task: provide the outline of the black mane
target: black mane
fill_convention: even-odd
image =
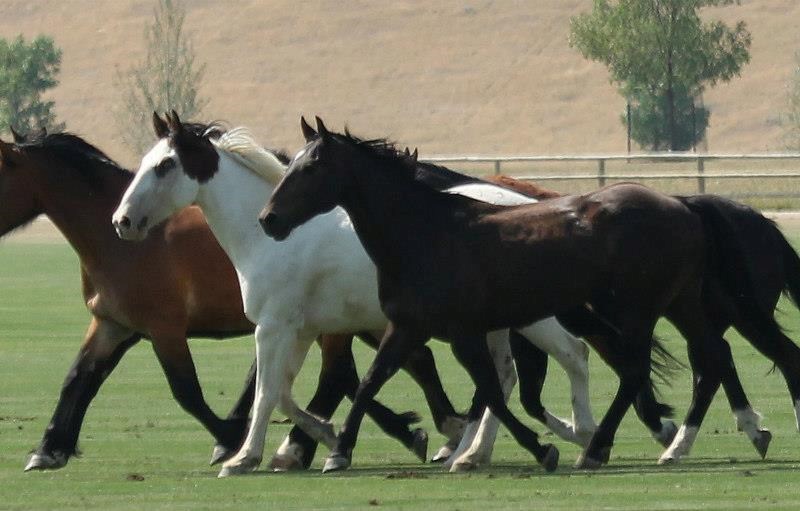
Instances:
[[[421,162],[409,156],[406,152],[398,150],[394,143],[385,138],[371,139],[362,139],[351,134],[346,128],[344,134],[334,134],[342,141],[369,151],[374,155],[382,159],[394,160],[406,166],[414,169],[414,180],[423,183],[432,188],[439,191],[462,184],[482,181],[477,178],[456,172],[446,167],[427,162]]]

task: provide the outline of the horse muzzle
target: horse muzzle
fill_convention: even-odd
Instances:
[[[263,212],[259,217],[259,222],[266,235],[278,241],[282,241],[288,237],[291,232],[291,229],[286,227],[281,220],[279,216],[272,212],[265,213]]]
[[[144,216],[135,226],[129,216],[125,215],[115,215],[112,220],[113,225],[118,237],[124,240],[137,241],[141,241],[147,236],[148,230],[148,217]]]

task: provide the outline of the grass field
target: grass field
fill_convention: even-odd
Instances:
[[[369,420],[365,421],[351,470],[340,474],[321,476],[319,454],[312,471],[300,474],[273,474],[262,471],[247,477],[216,479],[217,469],[206,466],[212,443],[210,436],[174,402],[148,343],[141,343],[128,354],[104,386],[87,413],[80,444],[85,455],[58,472],[22,473],[28,452],[36,446],[54,408],[61,383],[80,343],[89,316],[80,301],[77,258],[66,244],[0,244],[0,504],[0,509],[277,509],[573,509],[797,509],[800,504],[800,442],[783,380],[778,374],[767,375],[771,365],[735,335],[730,333],[740,374],[756,408],[761,411],[775,438],[766,461],[760,461],[743,434],[737,433],[724,396],[714,402],[691,456],[675,468],[654,465],[660,450],[631,413],[622,424],[609,466],[593,473],[570,469],[579,449],[559,441],[561,468],[548,476],[502,429],[494,455],[495,465],[467,475],[444,474],[439,466],[419,464],[395,442],[385,438]],[[196,340],[191,344],[206,397],[220,414],[233,403],[254,351],[251,338],[226,341]],[[421,393],[405,375],[400,375],[379,395],[383,401],[399,410],[416,409],[426,417],[424,425],[431,433],[431,451],[443,441],[433,430]],[[446,386],[456,405],[466,408],[472,387],[443,344],[433,343]],[[593,402],[598,419],[608,403],[618,380],[592,356]],[[569,401],[563,372],[552,364],[544,401],[558,415],[568,415]],[[689,399],[689,373],[681,372],[663,396],[683,414]],[[296,398],[305,403],[314,385],[320,358],[314,349],[296,387]],[[660,332],[674,352],[684,359],[685,345],[669,328],[662,326]],[[286,425],[270,425],[266,458],[289,429]],[[794,332],[800,331],[800,314],[785,304],[781,322]],[[363,373],[373,353],[358,346],[359,367]],[[523,414],[513,395],[514,411]],[[341,425],[341,412],[333,419]]]

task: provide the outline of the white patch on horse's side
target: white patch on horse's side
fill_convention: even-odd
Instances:
[[[683,456],[688,455],[695,440],[699,430],[698,426],[687,426],[682,424],[672,443],[664,452],[659,459],[660,464],[675,462],[679,460]]]
[[[484,202],[504,206],[510,206],[535,203],[539,201],[538,200],[509,189],[494,184],[488,183],[477,182],[459,185],[443,190],[443,192],[460,195]]]
[[[760,422],[762,417],[758,412],[754,411],[751,407],[746,407],[748,408],[733,411],[737,428],[740,431],[745,432],[749,439],[753,441],[758,438],[761,434]]]

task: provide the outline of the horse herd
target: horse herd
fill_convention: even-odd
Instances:
[[[216,440],[211,463],[223,462],[220,477],[254,471],[262,461],[267,425],[277,405],[295,425],[269,463],[273,471],[309,468],[319,441],[331,450],[322,471],[348,468],[364,413],[425,462],[429,441],[414,412],[397,413],[374,399],[381,386],[401,367],[421,386],[437,429],[448,441],[432,458],[455,472],[488,464],[500,422],[550,472],[558,467],[559,451],[516,418],[505,403],[518,378],[523,409],[561,438],[584,447],[576,467],[594,469],[608,462],[617,427],[630,405],[664,451],[658,463],[676,462],[689,451],[716,390],[723,385],[736,421],[763,458],[772,439],[747,399],[723,333],[732,326],[777,366],[786,380],[800,430],[800,350],[781,330],[773,315],[781,292],[800,300],[800,259],[775,225],[753,209],[713,195],[671,197],[632,183],[615,184],[584,195],[565,196],[505,177],[482,180],[417,160],[417,152],[400,151],[384,139],[365,140],[328,130],[318,117],[315,128],[300,120],[307,144],[293,157],[261,147],[246,129],[182,122],[175,112],[152,118],[157,140],[134,175],[86,141],[70,133],[14,134],[14,143],[0,141],[0,236],[47,214],[80,256],[84,300],[92,318],[83,344],[65,380],[55,412],[25,470],[62,468],[75,453],[85,412],[101,385],[130,347],[143,338],[150,340],[178,404],[201,422]],[[192,336],[231,337],[255,330],[256,358],[238,402],[226,418],[219,418],[205,402],[186,340]],[[667,378],[677,363],[654,338],[653,329],[661,316],[672,322],[687,341],[694,399],[680,429],[669,418],[673,409],[655,399],[652,372]],[[467,415],[457,413],[442,387],[427,339],[446,340],[477,386]],[[586,343],[620,376],[619,390],[599,425],[591,414]],[[547,411],[540,400],[549,354],[563,366],[571,382],[572,418],[560,418]],[[292,385],[314,340],[321,346],[323,362],[317,389],[306,410],[292,400]],[[351,349],[354,335],[378,350],[373,364],[359,383]],[[338,436],[328,420],[346,395],[354,402]]]

